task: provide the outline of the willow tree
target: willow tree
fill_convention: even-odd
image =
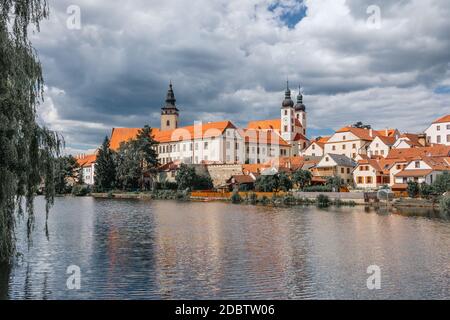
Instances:
[[[34,226],[33,198],[39,188],[43,188],[47,202],[47,213],[54,200],[54,160],[62,146],[60,137],[55,133],[38,125],[36,121],[36,109],[43,98],[43,83],[42,70],[37,55],[28,38],[28,28],[33,27],[39,32],[39,22],[48,16],[48,6],[45,0],[0,0],[0,181],[0,261],[7,262],[14,256],[15,248],[15,227],[18,218],[25,217],[29,240]]]

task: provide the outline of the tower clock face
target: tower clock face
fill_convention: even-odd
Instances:
[[[289,119],[288,118],[284,118],[284,120],[283,121],[286,126],[289,122]]]

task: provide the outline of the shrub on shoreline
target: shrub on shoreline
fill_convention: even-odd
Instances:
[[[323,208],[329,207],[331,203],[330,198],[328,196],[321,194],[317,197],[317,203],[318,207]]]
[[[238,192],[233,192],[232,196],[231,197],[231,201],[233,204],[237,204],[242,202],[242,198],[239,194]]]
[[[440,208],[441,212],[450,216],[450,196],[445,196],[441,198],[440,203]]]

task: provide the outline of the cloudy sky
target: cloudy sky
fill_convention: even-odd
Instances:
[[[159,126],[159,112],[163,104],[169,81],[173,81],[183,126],[191,124],[196,120],[211,121],[227,119],[244,126],[248,120],[278,118],[287,76],[296,96],[298,84],[302,85],[309,118],[309,136],[316,136],[360,120],[377,128],[394,127],[410,132],[424,130],[432,120],[450,111],[450,2],[446,0],[280,0],[127,0],[121,1],[99,0],[50,0],[51,17],[32,38],[43,64],[46,83],[46,100],[39,110],[39,122],[63,133],[70,153],[96,148],[113,127],[140,127],[144,125]],[[74,6],[80,9],[79,17]]]

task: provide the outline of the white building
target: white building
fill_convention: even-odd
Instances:
[[[82,178],[84,183],[85,184],[90,185],[94,185],[95,181],[95,165],[97,156],[96,154],[84,155],[86,154],[81,154],[76,157],[77,162],[81,169]]]
[[[189,164],[225,164],[264,163],[272,159],[288,156],[298,155],[301,150],[308,146],[309,142],[306,136],[306,111],[303,102],[303,95],[299,93],[296,106],[290,97],[291,92],[288,86],[285,95],[285,99],[282,104],[280,119],[249,122],[248,128],[241,129],[236,127],[232,122],[228,121],[201,123],[196,123],[192,126],[178,127],[180,110],[175,106],[176,101],[172,85],[170,83],[165,105],[162,109],[161,116],[162,129],[153,129],[152,132],[155,140],[159,143],[157,150],[159,161],[162,165],[176,161]],[[110,145],[113,150],[118,150],[121,143],[136,138],[140,128],[113,128]]]
[[[442,117],[433,122],[425,131],[427,138],[428,143],[433,144],[444,144],[448,146],[450,145],[450,114]]]

